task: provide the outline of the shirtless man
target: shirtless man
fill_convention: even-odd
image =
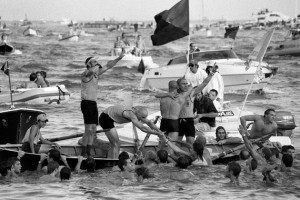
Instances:
[[[158,98],[161,98],[160,107],[161,112],[162,116],[161,129],[162,131],[166,131],[167,135],[175,142],[178,138],[178,134],[180,130],[180,126],[178,121],[180,114],[185,107],[186,101],[190,99],[193,95],[199,94],[202,90],[208,83],[212,79],[213,74],[207,77],[201,84],[194,88],[188,87],[186,78],[182,78],[177,81],[169,81],[169,94],[160,94],[154,95]],[[180,83],[183,82],[186,84],[184,87],[185,92],[177,94],[178,83]],[[193,116],[194,118],[193,109],[193,102],[190,106],[190,111],[192,122],[193,122],[191,126],[194,127]],[[178,95],[175,99],[169,98],[163,98],[164,97],[170,97]],[[188,107],[188,102],[187,105]]]
[[[250,132],[250,135],[247,135],[252,139],[254,139],[259,138],[266,135],[276,134],[277,129],[277,125],[275,121],[274,120],[276,116],[275,110],[273,109],[267,109],[264,114],[264,116],[258,115],[252,115],[242,116],[240,119],[241,124],[245,130],[246,128],[247,130],[246,123],[248,121],[254,121],[254,123]]]
[[[105,132],[105,133],[111,145],[112,149],[112,155],[109,155],[110,158],[117,159],[119,154],[120,147],[118,134],[116,129],[114,125],[115,122],[119,124],[123,124],[132,122],[133,126],[134,125],[142,131],[149,134],[161,135],[162,133],[155,124],[151,121],[147,119],[148,113],[147,108],[140,106],[136,106],[131,108],[127,108],[121,105],[114,105],[116,106],[111,106],[104,110],[101,114],[99,118],[99,122],[100,126],[104,129],[108,129],[110,130]],[[144,123],[150,127],[143,126]]]

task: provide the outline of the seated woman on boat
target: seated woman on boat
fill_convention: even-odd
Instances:
[[[36,123],[29,128],[26,133],[22,141],[23,145],[22,146],[22,151],[24,151],[30,153],[37,153],[39,152],[39,148],[37,145],[39,141],[43,144],[55,145],[56,147],[60,148],[60,147],[57,143],[51,142],[47,140],[44,139],[41,134],[40,129],[45,127],[47,122],[48,122],[48,118],[47,118],[46,114],[40,114],[37,116],[37,120]]]
[[[217,126],[216,133],[216,143],[220,145],[227,144],[237,143],[241,143],[242,141],[242,139],[238,137],[228,137],[226,131],[224,127],[220,126],[218,128]]]
[[[46,81],[47,73],[44,71],[40,71],[41,75],[42,75],[47,86],[48,87],[50,87],[50,83],[49,83],[47,79]]]

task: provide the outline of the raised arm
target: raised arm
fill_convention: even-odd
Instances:
[[[210,73],[204,80],[202,83],[195,88],[192,90],[194,90],[193,92],[193,96],[194,96],[202,91],[210,81],[212,78],[214,74],[215,73]]]
[[[120,53],[122,54],[117,58],[115,59],[116,60],[108,61],[106,65],[101,68],[99,68],[98,75],[99,76],[101,75],[108,70],[115,66],[118,62],[119,61],[124,57],[124,53]]]

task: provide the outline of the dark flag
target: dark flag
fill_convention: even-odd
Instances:
[[[141,60],[138,67],[138,72],[142,73],[143,75],[145,71],[145,66],[142,58]]]
[[[1,68],[2,71],[7,75],[9,75],[9,70],[8,61],[6,61]]]
[[[172,41],[179,39],[188,35],[189,35],[189,0],[182,0],[179,2],[170,9],[162,12],[158,14],[154,17],[157,24],[154,33],[154,35],[151,35],[151,39],[154,46],[164,45],[165,44]]]
[[[235,26],[237,27],[229,27],[227,28],[226,26],[225,31],[226,31],[224,35],[224,38],[230,37],[229,38],[235,39],[236,36],[239,28],[239,26]]]

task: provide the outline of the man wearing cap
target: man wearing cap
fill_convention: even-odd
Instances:
[[[85,127],[85,131],[82,140],[82,156],[90,156],[90,149],[93,143],[94,136],[96,133],[96,128],[98,124],[98,110],[96,101],[97,101],[98,80],[101,74],[102,74],[116,65],[118,61],[124,57],[124,54],[122,54],[114,60],[110,61],[103,67],[97,62],[96,58],[90,57],[86,59],[85,63],[87,69],[82,73],[81,78],[81,110],[83,114],[84,121]]]
[[[22,146],[22,151],[28,152],[31,153],[38,153],[39,149],[37,148],[37,144],[39,141],[43,144],[55,145],[56,146],[59,148],[61,147],[56,143],[54,143],[44,139],[41,134],[40,129],[45,127],[47,122],[48,122],[48,118],[47,118],[46,114],[40,114],[37,116],[37,120],[35,124],[33,125],[27,130],[25,135],[22,141],[23,145]]]
[[[200,50],[194,43],[190,43],[190,51],[189,49],[190,52],[188,53],[200,52]]]
[[[185,77],[189,84],[193,87],[200,85],[204,80],[207,76],[207,75],[203,69],[199,68],[199,66],[196,61],[193,60],[188,64],[189,70],[186,71]]]

